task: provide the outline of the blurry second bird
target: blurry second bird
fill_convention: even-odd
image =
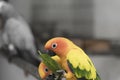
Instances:
[[[10,45],[11,46],[10,44],[13,44],[11,45],[15,47],[11,48],[14,49],[15,52],[17,49],[17,54],[18,52],[21,57],[29,62],[30,62],[35,65],[38,66],[40,61],[38,57],[36,55],[36,48],[34,42],[34,38],[32,33],[30,29],[30,27],[24,19],[15,9],[12,5],[6,2],[2,1],[0,1],[0,13],[4,19],[5,21],[3,29],[3,33],[2,34],[4,35],[2,45],[5,46],[3,45],[8,45],[8,49]]]

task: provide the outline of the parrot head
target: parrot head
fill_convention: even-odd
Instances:
[[[14,7],[10,4],[9,3],[4,1],[0,1],[0,15],[1,15],[6,18],[13,17],[11,16],[16,16],[17,12],[18,11],[15,11]]]
[[[38,69],[39,74],[42,80],[53,80],[55,77],[51,70],[49,69],[48,68],[43,62],[41,62]]]
[[[69,44],[73,44],[72,41],[69,40],[63,37],[55,37],[57,38],[53,38],[47,41],[44,47],[45,47],[46,50],[48,50],[52,51],[60,57],[68,54],[65,54],[71,49],[73,45],[69,45]]]

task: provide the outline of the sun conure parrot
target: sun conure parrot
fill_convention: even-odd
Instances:
[[[64,76],[67,78],[65,79],[69,79],[73,77],[73,75],[75,75],[77,79],[88,80],[101,80],[98,74],[97,73],[95,68],[91,60],[90,59],[81,48],[74,44],[73,42],[66,38],[62,37],[55,37],[57,38],[53,38],[47,41],[44,47],[45,47],[46,50],[50,50],[54,52],[56,55],[60,57],[61,63],[61,64],[63,68],[66,72],[66,74]]]

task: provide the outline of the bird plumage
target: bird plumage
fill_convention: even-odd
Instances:
[[[100,78],[98,79],[98,77],[99,77],[93,64],[89,57],[85,54],[85,52],[71,41],[69,39],[62,37],[55,37],[57,38],[53,38],[47,41],[47,43],[45,45],[45,49],[50,50],[51,50],[57,54],[55,55],[58,55],[60,57],[62,64],[63,69],[66,71],[66,75],[65,73],[66,78],[70,79],[71,78],[75,76],[79,79],[80,78],[85,78],[87,80],[96,80],[100,80]],[[55,44],[54,47],[53,49],[53,44]]]
[[[39,64],[38,71],[41,78],[41,79],[46,79],[47,78],[53,77],[53,79],[52,80],[54,80],[55,77],[52,70],[49,69],[45,64],[44,62],[42,62]],[[57,63],[61,64],[60,59],[58,56],[53,56],[53,57],[51,57],[53,60],[55,60]],[[53,76],[54,76],[54,77]],[[50,79],[49,80],[50,80]]]

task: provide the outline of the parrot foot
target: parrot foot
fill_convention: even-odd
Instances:
[[[66,73],[65,72],[65,71],[61,69],[62,70],[58,70],[55,72],[62,74]]]
[[[73,76],[73,74],[71,73],[65,73],[64,75],[66,79],[71,79]]]
[[[61,79],[65,76],[63,76],[65,72],[65,71],[61,69],[62,70],[58,70],[56,71],[57,75],[56,79],[54,80],[63,80]]]
[[[77,79],[72,73],[68,73],[64,75],[66,79],[67,80],[77,80]]]
[[[14,58],[18,57],[18,55],[9,55],[8,58],[8,62],[11,63]]]

